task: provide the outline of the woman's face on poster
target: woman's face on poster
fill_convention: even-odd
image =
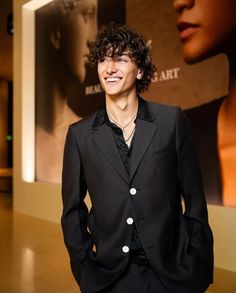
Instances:
[[[95,36],[97,31],[97,0],[78,0],[77,5],[72,9],[68,15],[64,16],[64,19],[60,34],[60,48],[67,72],[73,78],[82,82],[84,81],[86,74],[86,63],[88,62],[89,50],[89,45]]]
[[[184,60],[188,63],[194,63],[202,60],[206,58],[222,52],[226,53],[230,46],[234,43],[236,32],[236,1],[234,0],[173,0],[173,8],[179,15],[177,22],[177,27],[179,31],[180,39],[183,45],[183,54]]]

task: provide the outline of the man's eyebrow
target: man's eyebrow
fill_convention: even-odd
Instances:
[[[123,53],[111,54],[113,55],[107,54],[105,54],[103,58],[109,57],[113,58],[117,58],[123,56],[131,57],[129,56],[131,55],[127,52],[121,52]]]
[[[127,54],[120,54],[116,56],[116,58],[121,57],[129,57],[129,55]]]
[[[123,53],[116,54],[115,53],[114,58],[125,57],[133,58],[130,56],[132,55],[128,53],[130,52],[121,52]]]

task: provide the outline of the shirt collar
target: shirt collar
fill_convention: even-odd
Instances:
[[[139,119],[150,122],[153,122],[154,119],[148,105],[147,101],[140,97],[138,97],[138,101],[139,101],[138,105],[138,109],[137,118],[135,119]],[[97,112],[93,125],[93,128],[96,128],[100,126],[105,123],[109,124],[110,126],[110,122],[107,113],[105,103],[104,101],[102,108]]]

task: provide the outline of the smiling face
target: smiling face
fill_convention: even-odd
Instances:
[[[67,15],[64,16],[64,20],[62,26],[61,32],[60,47],[66,68],[68,72],[72,77],[77,79],[81,82],[83,82],[85,78],[86,74],[86,63],[88,62],[89,50],[89,45],[95,36],[97,31],[97,0],[79,0],[73,10]]]
[[[141,70],[137,67],[136,63],[130,58],[128,54],[124,53],[122,55],[114,57],[105,57],[104,60],[98,62],[98,75],[102,86],[106,94],[106,96],[110,96],[127,97],[131,95],[136,95],[136,80],[142,78],[142,74]]]
[[[180,39],[183,44],[183,54],[184,60],[188,63],[194,63],[202,60],[210,56],[223,52],[230,55],[232,49],[235,48],[234,42],[236,35],[236,19],[235,15],[236,7],[236,0],[230,0],[173,0],[173,8],[179,15],[177,22],[177,27],[180,33],[179,32]]]

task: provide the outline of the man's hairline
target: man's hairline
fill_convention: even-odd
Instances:
[[[138,65],[137,58],[134,57],[134,50],[130,48],[127,45],[127,49],[125,49],[122,53],[118,54],[116,54],[112,52],[112,54],[110,55],[108,54],[109,48],[107,51],[105,55],[104,54],[104,58],[108,57],[112,58],[116,58],[125,55],[123,56],[127,56],[132,60],[130,61],[136,64],[139,69],[140,67]],[[101,62],[98,58],[97,63],[97,64]],[[112,49],[112,46],[111,47]]]

